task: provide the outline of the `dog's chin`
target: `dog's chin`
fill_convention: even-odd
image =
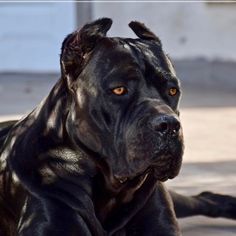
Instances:
[[[161,172],[160,174],[160,171],[157,169],[154,170],[154,175],[156,178],[158,180],[162,182],[164,182],[168,180],[168,179],[172,179],[176,177],[179,173],[179,170],[170,171],[164,172],[166,173]]]
[[[158,180],[163,182],[169,180],[167,179],[172,179],[176,177],[179,173],[181,168],[182,160],[182,155],[164,155],[166,156],[161,156],[155,159],[157,160],[153,163],[152,167],[154,171],[154,174],[157,179]]]

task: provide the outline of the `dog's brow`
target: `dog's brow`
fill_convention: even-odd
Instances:
[[[162,83],[166,83],[171,81],[173,84],[177,86],[178,84],[176,77],[177,76],[175,76],[170,72],[166,72],[168,71],[163,70],[160,68],[153,68],[153,74],[152,78],[153,78],[156,84],[158,82]]]
[[[162,81],[163,82],[167,82],[172,75],[168,72],[163,70],[159,67],[155,67],[154,65],[150,64],[146,64],[146,74],[152,73],[151,74],[154,79],[158,79]]]
[[[138,80],[140,78],[141,74],[141,73],[138,69],[134,69],[133,66],[129,65],[127,67],[123,68],[122,68],[122,72],[121,69],[121,68],[115,67],[106,74],[103,78],[103,80],[109,80],[111,78],[117,77],[121,78],[123,77],[128,80]]]
[[[159,69],[157,70],[157,74],[166,80],[174,79],[173,75],[169,72]]]

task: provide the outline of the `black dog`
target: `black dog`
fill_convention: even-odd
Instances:
[[[178,216],[185,216],[197,214],[235,218],[236,200],[232,197],[207,193],[194,197],[185,197],[173,193],[169,194],[165,189],[162,182],[177,175],[180,169],[183,152],[183,142],[182,131],[178,115],[178,103],[180,95],[179,83],[170,60],[164,53],[159,38],[143,25],[137,22],[131,22],[130,26],[140,39],[118,38],[110,38],[105,36],[113,21],[109,19],[105,18],[86,25],[78,32],[71,33],[63,42],[61,57],[61,77],[48,96],[35,110],[14,125],[9,124],[0,131],[1,159],[0,234],[5,236],[22,235],[32,236],[125,235],[181,235],[176,221],[174,207]]]

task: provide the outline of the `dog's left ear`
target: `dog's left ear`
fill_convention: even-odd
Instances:
[[[62,76],[69,76],[75,79],[79,74],[83,68],[83,63],[85,60],[87,54],[95,47],[97,43],[101,38],[105,37],[107,32],[110,28],[112,24],[112,20],[108,18],[102,18],[95,21],[85,25],[78,31],[76,31],[66,37],[62,44],[60,60]]]
[[[157,42],[158,44],[162,45],[161,42],[161,40],[149,29],[142,23],[135,21],[131,21],[129,24],[129,26],[139,38],[147,40],[153,40]]]

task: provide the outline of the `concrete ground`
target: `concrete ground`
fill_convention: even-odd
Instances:
[[[181,118],[184,130],[186,148],[182,170],[179,176],[173,180],[167,182],[167,185],[181,193],[189,195],[196,194],[205,190],[209,190],[226,194],[232,194],[236,196],[236,119],[236,94],[234,89],[232,89],[235,84],[229,85],[221,81],[218,85],[207,80],[204,86],[200,83],[187,83],[190,81],[182,81],[184,93],[181,104]],[[48,93],[58,77],[57,75],[26,75],[2,74],[0,77],[0,121],[5,120],[18,118],[32,109]],[[199,216],[179,220],[184,236],[227,236],[236,235],[236,221],[221,219],[213,219]],[[177,66],[181,69],[181,63]]]

